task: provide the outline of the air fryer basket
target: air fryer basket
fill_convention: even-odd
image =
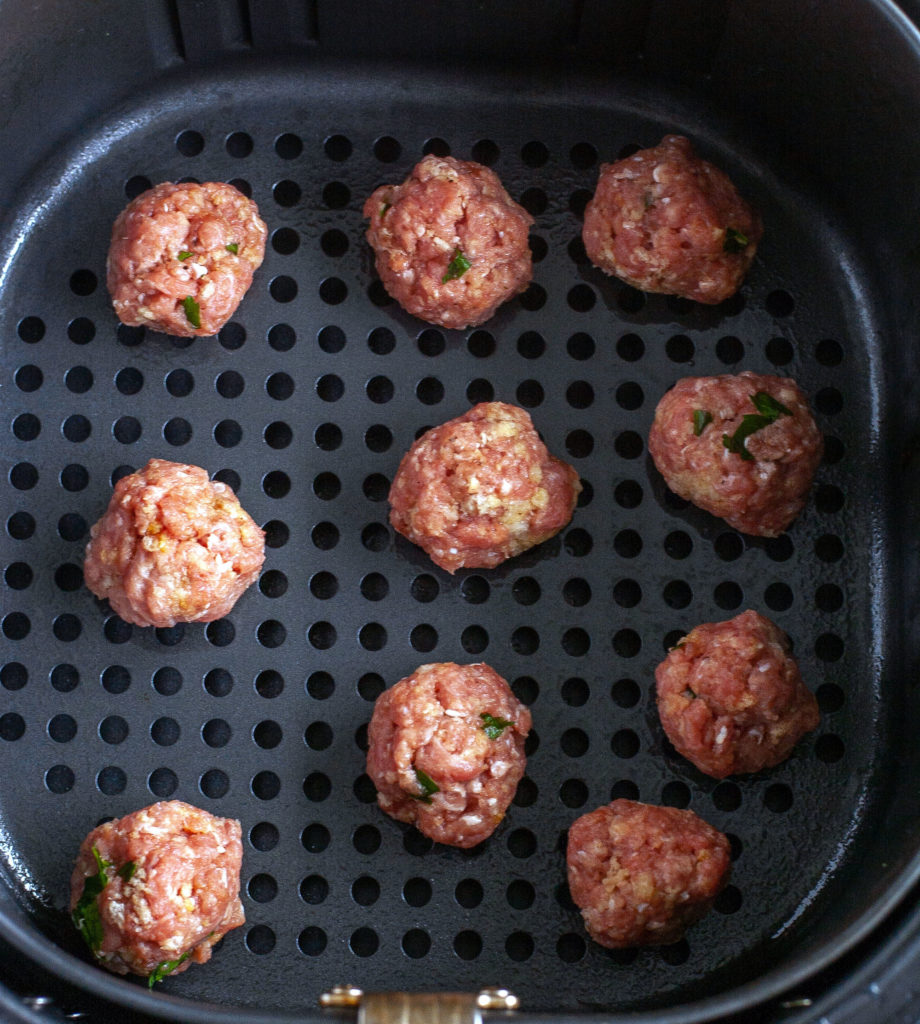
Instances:
[[[31,21],[0,6],[0,68],[7,122],[0,312],[3,397],[3,654],[0,672],[0,933],[57,975],[128,1008],[190,1020],[227,1020],[243,1006],[267,1020],[310,1016],[320,992],[346,981],[367,989],[468,990],[507,984],[532,1014],[691,1021],[727,1014],[787,990],[849,950],[891,911],[918,876],[918,758],[907,727],[915,711],[916,505],[897,498],[916,432],[920,47],[909,22],[884,0],[817,10],[796,4],[678,2],[481,5],[174,0],[126,17],[120,3],[88,4],[77,32],[62,5],[48,1]],[[243,822],[245,927],[225,938],[210,964],[165,981],[156,993],[90,968],[65,914],[69,873],[81,837],[100,820],[172,796]],[[508,679],[535,717],[526,778],[497,834],[473,852],[440,847],[379,813],[364,767],[367,722],[375,695],[425,661],[487,661]],[[492,397],[527,407],[551,450],[575,464],[586,486],[569,529],[495,571],[445,574],[387,526],[386,491],[401,455],[422,430]],[[232,485],[269,540],[264,576],[225,620],[158,631],[126,626],[80,584],[86,537],[118,478],[156,456],[199,464]],[[444,332],[405,315],[382,291],[363,237],[362,201],[378,183],[400,180],[430,150],[488,163],[534,216],[535,283],[480,330]],[[656,399],[679,377],[745,369],[793,375],[811,397],[827,447],[806,512],[778,541],[746,538],[668,493],[644,450]],[[742,293],[714,309],[633,290],[591,268],[580,244],[580,218],[602,163],[674,131],[686,134],[760,207],[768,230]],[[271,232],[266,260],[235,318],[216,339],[186,341],[116,325],[104,284],[110,223],[126,201],[156,181],[231,180],[256,200]],[[822,710],[821,726],[776,770],[717,783],[692,769],[664,741],[653,703],[653,669],[683,631],[753,606],[785,628]],[[732,838],[734,878],[710,915],[674,947],[610,953],[588,941],[565,887],[564,838],[572,819],[617,796],[690,807]]]

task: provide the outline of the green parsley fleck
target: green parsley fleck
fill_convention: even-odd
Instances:
[[[97,848],[93,845],[92,852],[101,876],[102,876],[102,883],[103,887],[107,884],[106,869],[113,867],[112,863],[107,861],[102,857]]]
[[[699,437],[707,426],[713,421],[713,416],[709,411],[701,409],[696,409],[693,413],[693,431],[695,436]]]
[[[459,247],[457,247],[448,265],[446,273],[442,276],[442,283],[457,279],[463,276],[471,267],[471,261],[464,255]]]
[[[192,950],[189,950],[175,960],[162,962],[158,964],[152,973],[148,976],[148,986],[151,990],[155,984],[173,972],[191,956]]]
[[[181,250],[178,254],[178,260],[183,261],[195,254],[191,251],[185,250]]]
[[[379,215],[382,218],[392,206],[392,205],[389,201],[382,203]]]
[[[422,792],[420,795],[412,795],[414,799],[426,804],[431,804],[431,795],[440,791],[440,787],[421,769],[415,768],[415,775]]]
[[[730,253],[739,253],[745,250],[750,242],[748,236],[739,230],[731,227],[727,227],[725,233],[725,237],[723,245],[723,251]]]
[[[739,454],[744,461],[754,461],[754,456],[747,451],[746,440],[752,434],[775,422],[780,416],[793,414],[790,410],[765,392],[759,392],[751,397],[752,403],[759,412],[755,414],[744,414],[741,423],[733,435],[723,434],[723,446],[734,454]]]
[[[128,861],[119,868],[117,872],[118,876],[123,879],[126,883],[131,881],[136,871],[137,866],[134,861]]]
[[[492,716],[490,713],[482,712],[479,717],[483,720],[483,729],[489,739],[494,740],[499,738],[504,729],[512,725],[511,721],[498,717]]]
[[[186,296],[183,301],[183,305],[188,322],[196,329],[200,329],[201,325],[200,310],[199,304],[190,296]]]
[[[238,243],[233,242],[226,245],[225,248],[229,253],[236,255],[239,251],[239,247]]]
[[[95,953],[100,949],[103,938],[103,928],[97,898],[109,882],[107,871],[113,867],[111,863],[104,860],[94,845],[92,851],[98,870],[96,874],[86,877],[83,891],[71,915],[73,923],[91,950]]]
[[[752,402],[758,410],[760,414],[771,419],[771,422],[776,419],[781,415],[792,415],[791,411],[767,393],[765,392],[758,392],[752,398]]]

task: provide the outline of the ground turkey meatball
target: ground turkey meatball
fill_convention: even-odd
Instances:
[[[676,295],[708,304],[716,304],[735,294],[752,262],[763,230],[759,216],[738,194],[727,175],[695,154],[690,141],[680,136],[666,136],[659,146],[643,150],[615,163],[602,165],[596,193],[586,206],[582,239],[588,256],[596,266],[641,290]]]
[[[178,800],[157,803],[95,828],[84,840],[72,875],[70,907],[75,924],[101,964],[115,973],[160,977],[186,970],[191,962],[204,963],[211,957],[212,947],[228,932],[244,923],[245,917],[239,894],[242,851],[240,822],[217,817]]]
[[[107,281],[116,314],[123,323],[185,337],[215,335],[235,312],[264,256],[267,230],[255,203],[229,184],[215,182],[174,184],[166,182],[139,195],[120,213],[113,227],[107,266]]]
[[[720,779],[732,774],[755,772],[782,762],[802,736],[817,727],[820,716],[816,699],[805,686],[785,635],[774,623],[750,609],[727,622],[700,624],[675,646],[656,670],[658,708],[662,724],[675,749],[704,773]]]
[[[804,395],[792,379],[746,372],[740,374],[682,379],[662,397],[656,409],[648,444],[651,456],[671,491],[722,519],[743,533],[772,538],[781,534],[801,511],[823,453],[823,440]]]
[[[446,157],[426,156],[414,169],[403,184],[382,186],[373,192],[362,211],[370,221],[367,237],[376,254],[377,271],[387,292],[409,313],[448,329],[479,325],[491,317],[499,305],[526,288],[532,277],[532,261],[527,236],[533,218],[507,194],[494,172],[479,164]]]
[[[367,772],[377,788],[379,807],[395,819],[412,824],[436,842],[468,849],[490,836],[504,816],[525,770],[524,742],[532,724],[529,710],[516,699],[505,680],[486,664],[461,665],[442,663],[425,665],[384,692],[376,701],[368,733]]]
[[[491,568],[553,536],[570,521],[581,486],[576,470],[549,454],[534,428],[527,411],[501,402],[478,404],[463,415],[423,434],[403,457],[389,493],[391,523],[396,530],[423,548],[437,565],[451,573],[460,568]]]
[[[257,579],[264,559],[264,536],[226,484],[210,481],[204,468],[152,459],[144,469],[119,480],[104,516],[92,527],[83,573],[88,588],[99,598],[108,600],[113,610],[124,620],[140,626],[173,627],[177,622],[210,621],[227,615],[245,589]]]
[[[572,899],[581,911],[587,931],[596,942],[608,948],[673,944],[681,939],[685,931],[709,910],[730,874],[730,847],[727,838],[690,810],[649,805],[620,798],[577,819],[569,829],[567,853],[568,882]]]

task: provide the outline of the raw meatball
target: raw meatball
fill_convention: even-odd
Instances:
[[[532,277],[532,261],[527,236],[533,218],[509,197],[495,173],[480,164],[429,155],[416,165],[403,185],[385,185],[375,190],[363,206],[364,217],[371,219],[367,237],[376,254],[376,269],[388,293],[409,313],[446,328],[461,328],[481,324],[492,316],[499,305],[526,288]]]
[[[659,146],[643,150],[615,163],[602,165],[596,193],[586,206],[582,239],[590,260],[601,269],[644,291],[677,295],[706,304],[716,304],[735,294],[752,262],[763,230],[759,216],[739,195],[724,172],[696,156],[690,142],[682,136],[666,136]]]
[[[581,486],[576,470],[549,454],[534,428],[529,414],[521,408],[493,401],[477,405],[464,414],[423,434],[403,457],[389,493],[391,523],[396,530],[424,549],[436,564],[452,574],[459,568],[491,568],[553,536],[570,521]]]
[[[726,837],[689,810],[656,806],[620,799],[578,818],[569,829],[567,853],[568,882],[572,898],[581,911],[587,931],[596,942],[608,948],[673,944],[681,939],[685,931],[709,910],[730,874],[730,846]]]
[[[235,312],[264,256],[267,230],[255,203],[229,184],[215,182],[174,184],[167,182],[156,186],[136,197],[119,215],[113,227],[107,266],[107,281],[116,314],[123,323],[185,337],[215,335]]]
[[[677,751],[708,775],[720,779],[735,773],[755,772],[782,762],[802,736],[817,727],[820,717],[817,702],[803,681],[785,635],[773,622],[750,609],[727,622],[700,624],[675,646],[656,670],[658,709],[664,729]]]
[[[228,932],[244,923],[245,915],[239,895],[242,852],[240,822],[221,818],[179,801],[159,802],[93,829],[83,841],[72,876],[70,907],[75,923],[101,965],[116,973],[159,977],[187,970],[191,962],[204,963],[210,958],[213,946]]]
[[[671,491],[722,519],[743,533],[774,538],[783,532],[802,509],[823,452],[823,439],[810,411],[805,396],[792,379],[746,372],[740,374],[681,379],[658,403],[649,437],[649,452]]]
[[[113,610],[124,620],[140,626],[170,627],[178,622],[211,621],[227,615],[245,589],[257,579],[264,559],[264,533],[243,509],[229,486],[210,481],[204,469],[153,458],[145,468],[118,481],[106,512],[92,528],[84,566],[85,583],[97,597],[108,600]]]
[[[486,664],[426,664],[384,692],[376,701],[368,733],[367,772],[377,788],[379,807],[395,819],[413,824],[434,841],[468,849],[490,836],[504,816],[525,769],[524,741],[531,727],[531,712],[515,698],[506,681]]]

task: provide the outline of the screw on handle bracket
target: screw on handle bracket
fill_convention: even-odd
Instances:
[[[354,986],[337,986],[320,997],[320,1005],[325,1008],[354,1008],[358,1009],[357,1024],[482,1024],[482,1010],[498,1011],[519,1009],[520,1000],[505,988],[488,988],[475,993],[416,993],[396,992],[366,993]]]

